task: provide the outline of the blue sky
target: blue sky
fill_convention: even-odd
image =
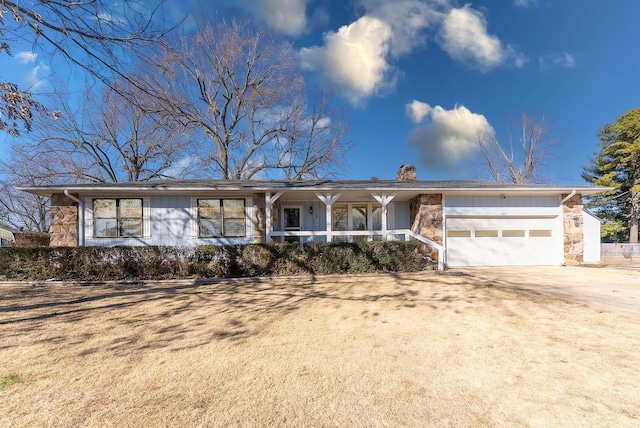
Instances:
[[[236,17],[246,19],[292,41],[310,84],[328,87],[344,110],[354,148],[347,156],[344,179],[393,178],[400,164],[416,164],[419,179],[481,179],[474,136],[479,132],[494,132],[499,141],[506,143],[506,127],[511,123],[518,125],[520,114],[545,115],[552,123],[550,134],[558,141],[544,171],[548,182],[558,184],[585,184],[580,176],[581,169],[599,149],[598,130],[628,110],[640,105],[639,71],[640,67],[640,3],[636,0],[488,0],[469,3],[453,0],[221,0],[214,2],[192,0],[181,2],[169,0],[166,14],[211,19]],[[45,93],[58,68],[40,52],[37,56],[14,49],[14,58],[2,57],[2,77]]]

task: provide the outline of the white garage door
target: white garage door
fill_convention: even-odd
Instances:
[[[446,235],[447,263],[449,267],[462,266],[492,266],[515,265],[555,265],[560,263],[558,256],[559,237],[555,236],[555,218],[447,218],[446,223]]]

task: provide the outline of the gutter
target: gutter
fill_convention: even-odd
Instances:
[[[84,235],[82,232],[84,228],[83,226],[84,220],[84,213],[83,204],[81,200],[70,193],[68,189],[63,190],[64,195],[70,199],[78,204],[78,221],[77,219],[78,245],[80,246],[84,246]]]

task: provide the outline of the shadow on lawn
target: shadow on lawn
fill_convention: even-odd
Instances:
[[[420,274],[392,274],[372,276],[261,278],[235,280],[160,282],[153,284],[128,283],[116,285],[94,284],[90,286],[60,285],[9,287],[0,290],[0,338],[32,337],[32,341],[76,348],[76,355],[82,356],[105,351],[127,354],[133,350],[162,349],[173,351],[199,347],[215,341],[237,343],[267,331],[271,324],[313,302],[337,309],[349,303],[361,303],[365,306],[350,316],[370,317],[366,305],[384,302],[385,310],[449,311],[453,314],[460,314],[492,298],[485,289],[505,287],[497,284],[479,283],[475,278],[455,273],[450,275],[429,272]],[[536,293],[522,291],[532,303],[536,301]],[[514,309],[503,304],[506,316]],[[1,345],[8,340],[0,340],[0,350],[11,345]]]

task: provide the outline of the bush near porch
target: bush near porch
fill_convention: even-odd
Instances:
[[[260,244],[221,246],[202,246],[195,249],[163,246],[73,247],[7,248],[0,251],[0,280],[77,280],[88,281],[166,279],[215,278],[300,275],[354,274],[384,272],[414,272],[427,268],[421,249],[422,244],[416,241],[402,242],[385,242],[376,241],[352,243]]]

